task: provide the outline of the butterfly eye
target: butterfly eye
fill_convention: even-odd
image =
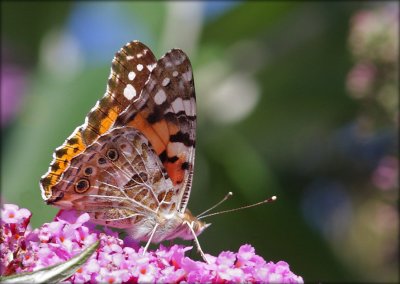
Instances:
[[[114,161],[118,159],[118,152],[114,149],[109,149],[106,154],[108,158],[112,161]]]
[[[83,178],[79,180],[75,185],[75,191],[78,193],[82,193],[86,191],[90,188],[90,182],[86,179]]]

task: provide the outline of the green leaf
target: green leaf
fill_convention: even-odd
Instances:
[[[73,275],[89,258],[96,250],[98,247],[100,242],[98,241],[86,249],[81,253],[75,256],[69,260],[65,262],[41,269],[34,272],[23,273],[6,277],[0,277],[0,282],[3,283],[57,283],[66,279]]]

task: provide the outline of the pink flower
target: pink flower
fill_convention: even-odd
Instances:
[[[28,209],[18,209],[20,208],[16,205],[10,204],[5,204],[4,207],[1,212],[1,221],[5,223],[15,224],[20,223],[22,221],[30,218],[31,214]]]
[[[30,230],[29,225],[31,214],[27,209],[21,209],[17,206],[12,204],[4,204],[1,211],[0,246],[0,254],[1,252],[0,261],[0,271],[1,275],[7,275],[15,273],[16,270],[25,259],[23,252],[26,250],[27,245],[24,237]],[[20,257],[14,257],[20,255]]]
[[[68,260],[99,239],[101,244],[97,250],[82,267],[77,270],[75,274],[65,281],[71,283],[131,283],[178,282],[228,282],[303,283],[302,277],[296,275],[291,272],[287,263],[282,261],[277,263],[267,262],[261,257],[256,254],[254,248],[249,245],[242,245],[237,253],[228,251],[222,252],[217,256],[207,255],[210,263],[190,259],[184,254],[193,248],[176,245],[169,247],[160,246],[157,250],[144,253],[142,247],[138,248],[137,243],[128,238],[126,242],[118,237],[117,233],[107,229],[105,233],[98,230],[90,223],[88,214],[79,215],[71,211],[63,211],[58,214],[53,222],[44,224],[39,228],[32,231],[26,230],[30,217],[30,212],[25,209],[20,209],[14,205],[5,205],[2,214],[12,215],[1,224],[1,238],[5,240],[1,244],[2,275],[7,275],[35,270]],[[20,228],[17,238],[17,232],[12,227]]]

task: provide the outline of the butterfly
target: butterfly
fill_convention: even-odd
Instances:
[[[177,238],[194,239],[200,254],[207,261],[196,237],[210,225],[193,216],[187,207],[191,190],[195,155],[196,121],[196,102],[193,73],[190,61],[186,54],[179,49],[172,49],[158,60],[147,46],[137,40],[126,44],[115,54],[105,94],[88,113],[84,124],[78,127],[53,154],[53,159],[47,173],[43,175],[40,181],[42,196],[46,203],[64,209],[74,209],[80,212],[87,212],[94,223],[125,229],[135,240],[147,242],[144,251],[148,248],[149,244]]]

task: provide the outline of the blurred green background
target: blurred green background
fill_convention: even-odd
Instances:
[[[237,207],[277,195],[277,202],[238,212],[212,217],[206,220],[214,224],[199,237],[206,253],[217,254],[223,250],[237,251],[241,244],[249,243],[267,260],[289,262],[292,271],[304,278],[306,282],[398,282],[398,154],[397,150],[398,108],[398,25],[399,10],[397,2],[246,2],[242,1],[200,2],[14,2],[2,1],[1,122],[2,129],[1,178],[2,202],[14,203],[33,211],[32,223],[34,227],[52,220],[57,210],[44,204],[41,198],[38,181],[47,170],[54,149],[82,123],[87,112],[104,93],[113,54],[127,42],[136,39],[146,43],[159,58],[171,48],[182,48],[189,56],[193,64],[198,106],[197,152],[193,190],[189,206],[195,214],[208,208],[231,190],[233,195],[219,210]]]

